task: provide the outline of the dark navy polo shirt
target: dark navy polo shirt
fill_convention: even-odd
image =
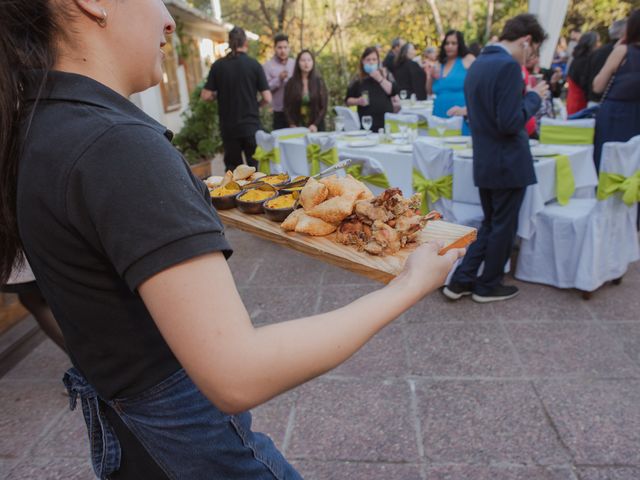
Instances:
[[[26,88],[27,108],[35,111],[29,127],[28,114],[23,127],[23,148],[19,165],[17,206],[19,230],[27,256],[42,291],[63,331],[72,361],[104,399],[134,395],[156,384],[180,368],[137,292],[137,287],[148,278],[178,263],[209,252],[222,251],[228,257],[231,251],[205,185],[193,175],[181,155],[170,143],[171,133],[116,92],[85,76],[52,71],[39,94],[38,81]]]

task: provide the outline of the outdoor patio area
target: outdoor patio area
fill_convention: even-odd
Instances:
[[[636,262],[618,286],[606,285],[587,302],[576,292],[516,282],[522,293],[515,300],[480,306],[467,298],[451,304],[436,292],[383,331],[345,365],[255,410],[255,429],[269,434],[306,479],[553,480],[638,480],[640,474],[640,268]],[[94,479],[88,459],[86,432],[79,409],[70,413],[60,380],[69,360],[47,339],[0,380],[0,479]],[[373,282],[230,228],[227,234],[235,249],[230,265],[253,321],[258,325],[321,312],[340,306],[379,286]]]

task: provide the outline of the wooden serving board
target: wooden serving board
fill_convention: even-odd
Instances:
[[[385,283],[389,282],[401,271],[408,256],[417,247],[413,246],[404,249],[392,256],[376,256],[363,252],[358,251],[355,247],[340,244],[334,241],[335,234],[319,237],[315,237],[304,234],[283,231],[280,227],[280,223],[271,221],[263,215],[253,215],[245,214],[234,208],[227,210],[217,210],[218,215],[225,224],[253,234],[327,262]],[[420,235],[420,243],[431,240],[441,240],[445,245],[440,255],[453,248],[466,247],[476,239],[476,229],[442,221],[430,221]]]

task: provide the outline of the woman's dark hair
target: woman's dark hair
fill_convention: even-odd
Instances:
[[[482,46],[478,42],[474,42],[470,44],[468,48],[470,53],[474,56],[477,57],[479,56],[482,50]]]
[[[18,234],[16,208],[18,162],[21,154],[21,140],[25,135],[21,128],[21,124],[26,118],[24,95],[25,84],[31,81],[30,74],[36,70],[47,72],[53,67],[56,56],[54,36],[59,32],[55,16],[49,0],[3,0],[0,5],[0,28],[2,32],[0,36],[0,284],[6,283],[14,263],[23,248]]]
[[[625,44],[630,45],[628,44],[640,43],[640,9],[635,9],[637,10],[632,11],[627,21],[625,39]]]
[[[359,77],[361,81],[366,78],[368,74],[364,71],[363,64],[363,60],[368,56],[373,53],[375,53],[378,59],[378,63],[380,66],[380,59],[378,50],[374,45],[369,47],[365,48],[360,58],[359,67]]]
[[[541,44],[547,37],[547,35],[535,16],[531,14],[520,14],[508,20],[505,25],[499,38],[500,41],[513,41],[531,34],[531,42],[537,44]]]
[[[575,59],[587,56],[594,50],[598,42],[599,38],[598,33],[591,31],[583,34],[580,38],[573,52],[573,58]]]
[[[464,40],[464,36],[461,31],[453,30],[449,30],[446,34],[442,42],[439,55],[438,60],[441,64],[445,64],[447,61],[447,55],[445,49],[445,45],[448,37],[455,35],[457,40],[458,46],[458,50],[457,57],[465,57],[469,52]]]
[[[413,46],[413,44],[409,43],[405,43],[401,48],[397,56],[394,61],[394,66],[399,66],[405,63],[408,59],[408,51],[411,46]]]
[[[299,63],[302,55],[307,54],[311,56],[313,66],[308,76],[308,84],[311,115],[311,118],[314,119],[327,108],[327,91],[324,83],[316,68],[315,58],[313,54],[310,50],[305,49],[298,54],[295,63],[294,72],[291,78],[286,84],[284,98],[284,106],[286,117],[294,123],[299,124],[301,119],[300,111],[302,103],[303,91],[303,85],[302,72]]]
[[[229,31],[228,37],[228,41],[230,50],[230,55],[236,55],[239,48],[241,48],[246,44],[247,38],[245,31],[239,27],[235,27]]]

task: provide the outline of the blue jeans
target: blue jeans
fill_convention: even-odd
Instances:
[[[113,408],[134,435],[169,478],[194,480],[207,479],[235,479],[296,480],[303,478],[285,459],[267,435],[251,432],[251,414],[247,412],[237,415],[227,415],[217,409],[198,389],[182,369],[141,394],[128,398],[116,399],[104,402]],[[92,460],[94,471],[99,478],[105,479],[112,473],[118,470],[121,455],[119,442],[100,407],[97,393],[76,369],[72,368],[65,374],[64,382],[69,391],[71,409],[75,408],[77,397],[81,398],[83,411],[89,434]]]

